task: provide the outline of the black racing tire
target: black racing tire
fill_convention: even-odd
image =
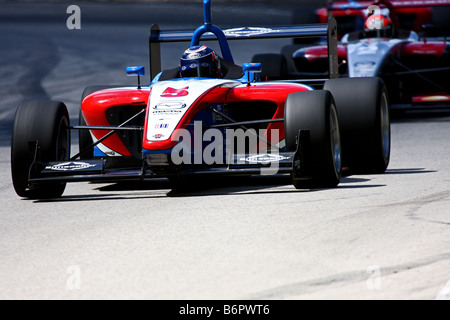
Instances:
[[[360,174],[376,174],[385,172],[388,166],[390,159],[391,140],[390,117],[389,102],[387,90],[383,81],[379,78],[350,78],[334,79],[326,81],[324,86],[324,90],[329,90],[332,94],[335,100],[337,109],[339,115],[342,144],[342,161],[344,167],[348,167],[351,173]]]
[[[448,37],[450,34],[450,18],[449,20],[450,12],[450,7],[444,7],[440,6],[442,7],[433,7],[432,10],[433,14],[432,23],[434,27],[429,36],[443,36]]]
[[[30,168],[34,160],[36,145],[38,141],[39,149],[39,161],[44,162],[68,160],[70,155],[70,131],[68,127],[70,123],[68,111],[64,103],[56,101],[36,100],[29,100],[21,103],[16,112],[13,131],[11,147],[11,169],[13,185],[16,192],[20,197],[35,199],[57,198],[61,196],[65,189],[66,183],[61,182],[35,183],[29,184],[29,178]]]
[[[300,130],[309,130],[310,134],[310,141],[309,154],[307,154],[309,166],[307,172],[309,179],[301,179],[297,180],[293,178],[293,184],[297,189],[304,188],[331,188],[335,187],[339,184],[341,175],[342,167],[341,167],[339,122],[334,100],[330,92],[322,90],[313,91],[299,92],[291,94],[287,97],[285,105],[285,117],[284,121],[286,148],[288,152],[294,152],[297,148],[297,137]]]
[[[285,57],[287,68],[287,72],[290,73],[294,73],[303,70],[297,70],[293,57],[295,52],[299,50],[308,46],[309,45],[305,45],[293,44],[291,45],[287,45],[283,47],[282,46],[281,54]]]
[[[79,144],[79,152],[80,152],[88,147],[93,144],[93,140],[89,130],[78,130]],[[94,155],[94,151],[92,147],[92,150],[86,151],[81,154],[80,157],[81,160],[86,160],[93,159]],[[79,117],[79,125],[81,126],[85,126],[87,125],[82,112],[80,108]]]
[[[287,73],[287,65],[285,57],[281,54],[275,54],[270,53],[266,54],[258,54],[253,57],[252,60],[253,63],[261,63],[262,67],[262,71],[259,75],[262,81],[269,80],[281,80],[286,79]]]

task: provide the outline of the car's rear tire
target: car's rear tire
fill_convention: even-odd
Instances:
[[[275,54],[269,53],[267,54],[258,54],[253,57],[252,60],[253,63],[261,63],[262,71],[259,75],[262,81],[269,80],[281,80],[286,78],[287,72],[287,63],[285,57],[281,54]]]
[[[448,18],[450,14],[450,7],[445,7],[439,6],[441,7],[433,7],[432,9],[433,13],[432,24],[434,26],[433,30],[429,36],[431,37],[434,36],[434,37],[441,36],[447,37],[450,33],[450,22]]]
[[[291,73],[295,73],[301,71],[305,71],[303,70],[297,70],[297,69],[294,58],[294,53],[299,50],[308,46],[310,45],[303,44],[305,45],[293,44],[291,45],[287,45],[282,48],[281,53],[284,57],[286,62],[287,70],[287,74]]]
[[[30,168],[35,158],[36,142],[39,146],[38,157],[40,162],[63,161],[69,159],[70,151],[70,131],[68,128],[70,122],[67,108],[63,102],[39,100],[23,101],[19,106],[16,112],[11,147],[11,169],[13,185],[17,194],[22,197],[38,199],[51,198],[56,198],[61,196],[65,189],[66,183],[57,182],[41,183],[29,183],[29,178]]]
[[[307,177],[302,177],[297,179],[293,175],[293,183],[296,188],[330,188],[335,187],[339,184],[341,175],[341,166],[339,122],[334,101],[332,95],[327,91],[319,90],[321,91],[309,91],[290,94],[286,100],[285,109],[285,135],[287,151],[294,152],[297,148],[297,141],[300,130],[308,130],[310,138],[309,143],[308,154],[304,155],[308,158],[307,173]]]
[[[390,121],[389,102],[387,90],[383,81],[379,78],[346,78],[328,80],[324,86],[324,90],[329,90],[332,94],[335,100],[340,122],[341,135],[342,139],[342,158],[343,166],[349,168],[351,173],[375,174],[385,172],[390,160],[391,135],[390,126]]]

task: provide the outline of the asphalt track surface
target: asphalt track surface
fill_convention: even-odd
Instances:
[[[80,183],[69,184],[62,199],[47,201],[22,200],[14,194],[10,174],[10,135],[15,109],[21,100],[32,98],[49,98],[67,103],[73,123],[77,121],[80,96],[86,86],[100,84],[134,84],[135,79],[125,77],[125,67],[131,65],[148,65],[147,37],[150,23],[158,23],[164,28],[193,28],[202,23],[201,7],[197,4],[131,4],[79,3],[82,13],[81,30],[67,30],[67,4],[1,2],[0,20],[0,299],[427,299],[450,299],[450,117],[445,114],[425,114],[398,119],[392,123],[392,149],[391,162],[385,175],[347,176],[337,188],[325,190],[296,190],[285,176],[259,177],[211,182],[202,188],[177,193],[165,179],[143,184],[102,184]],[[258,2],[250,16],[248,4],[230,5],[221,3],[213,6],[213,22],[220,26],[254,26],[289,23],[291,10]],[[250,60],[249,48],[261,52],[277,52],[283,41],[270,41],[251,45],[244,42],[234,46],[235,58],[239,64]],[[162,61],[165,67],[174,66],[185,46],[170,45]]]

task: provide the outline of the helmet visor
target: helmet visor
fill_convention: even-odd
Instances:
[[[214,77],[214,66],[213,68],[214,63],[193,63],[187,66],[183,66],[181,69],[181,76],[184,77],[205,77],[209,78]]]

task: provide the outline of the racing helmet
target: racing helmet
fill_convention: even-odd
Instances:
[[[187,77],[197,77],[218,78],[221,76],[220,63],[218,56],[215,51],[210,48],[206,46],[195,46],[186,50],[183,54],[180,61],[180,74],[182,78]]]
[[[365,22],[365,27],[366,31],[377,30],[390,30],[392,27],[392,20],[388,16],[380,14],[375,14],[368,17]]]

